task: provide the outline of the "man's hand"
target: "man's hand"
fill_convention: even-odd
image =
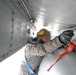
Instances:
[[[63,32],[59,35],[59,39],[61,43],[65,44],[69,44],[71,40],[74,35],[73,30],[67,30]]]

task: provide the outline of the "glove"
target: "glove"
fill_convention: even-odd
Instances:
[[[74,35],[73,30],[67,30],[63,32],[59,35],[59,39],[62,44],[69,44],[71,40],[71,39]]]

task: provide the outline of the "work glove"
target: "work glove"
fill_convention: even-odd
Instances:
[[[58,36],[61,43],[64,44],[69,44],[71,41],[71,39],[74,35],[73,30],[67,30],[63,32]]]

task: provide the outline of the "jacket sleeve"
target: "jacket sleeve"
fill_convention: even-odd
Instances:
[[[44,45],[40,44],[35,45],[29,44],[26,46],[26,50],[24,51],[26,51],[26,55],[30,55],[43,56],[56,50],[58,49],[56,48],[58,48],[62,45],[59,40],[57,36],[55,39],[54,37],[54,39],[49,41],[49,42],[42,44]]]
[[[47,53],[49,53],[53,52],[63,45],[59,40],[59,38],[57,37],[53,38],[55,39],[48,41],[50,42],[44,43],[43,47],[44,46]]]

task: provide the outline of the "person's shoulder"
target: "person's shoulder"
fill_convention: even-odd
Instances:
[[[27,43],[26,46],[31,46],[35,44]]]
[[[26,48],[34,46],[34,44],[28,43],[27,45],[26,43]]]

